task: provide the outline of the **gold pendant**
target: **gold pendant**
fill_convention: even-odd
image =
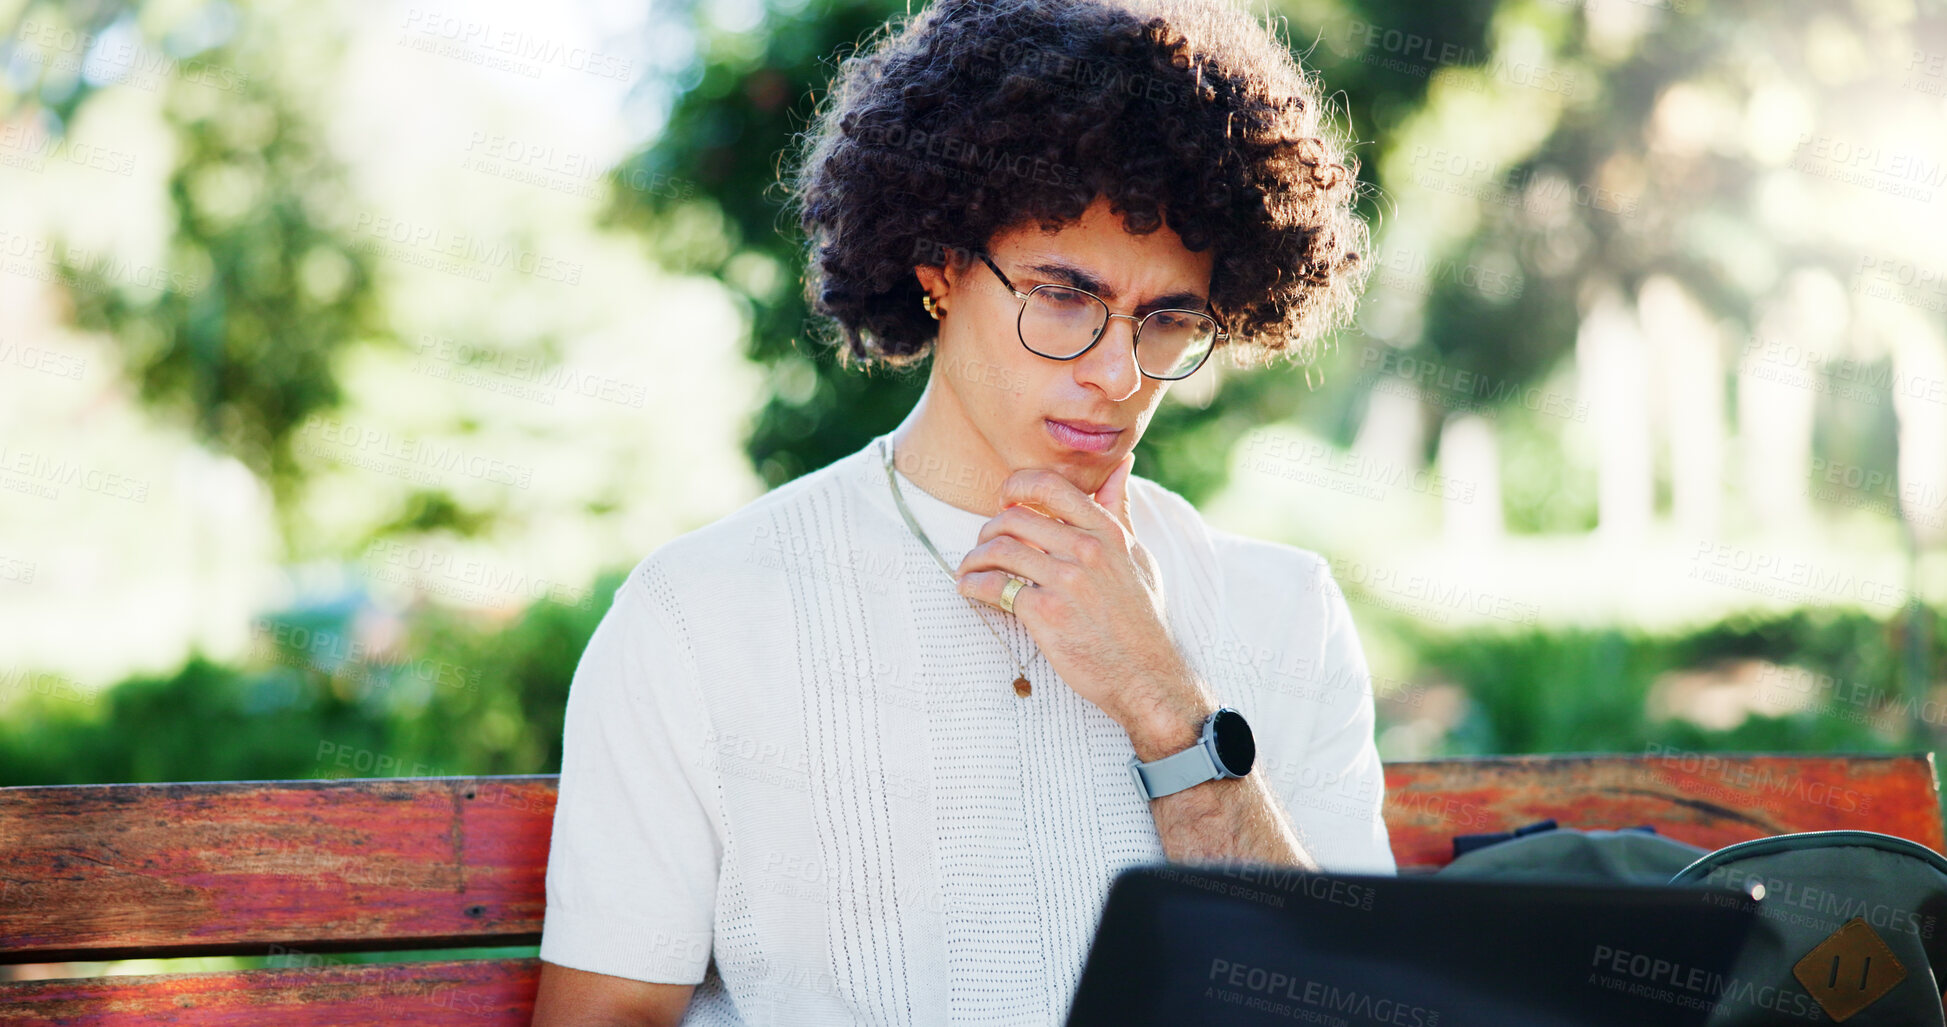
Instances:
[[[1016,695],[1023,698],[1029,697],[1031,693],[1031,683],[1023,676],[1017,676],[1013,683],[1013,687]]]

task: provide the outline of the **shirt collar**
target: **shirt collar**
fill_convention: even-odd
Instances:
[[[980,529],[991,517],[960,508],[929,493],[902,472],[896,470],[899,492],[906,506],[934,546],[951,567],[975,545]],[[881,446],[891,447],[889,432],[873,438],[861,451],[862,462],[861,477],[874,505],[882,510],[901,534],[911,535],[910,530],[895,504],[886,479]]]

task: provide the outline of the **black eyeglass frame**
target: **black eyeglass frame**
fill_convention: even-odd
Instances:
[[[1220,321],[1211,313],[1183,308],[1160,308],[1142,316],[1115,313],[1101,297],[1087,290],[1064,284],[1041,284],[1026,292],[1017,289],[986,253],[979,256],[1008,291],[1023,303],[1017,318],[1017,337],[1030,352],[1048,359],[1067,361],[1077,359],[1089,352],[1106,334],[1106,328],[1112,319],[1121,318],[1137,322],[1132,337],[1132,359],[1142,375],[1159,381],[1176,381],[1187,379],[1206,362],[1218,346],[1228,340],[1229,334]],[[1090,343],[1075,353],[1064,357],[1043,353],[1027,343],[1022,327],[1028,302],[1033,294],[1045,289],[1060,289],[1090,297],[1101,306],[1106,315]],[[1218,329],[1209,348],[1191,369],[1180,376],[1166,377],[1155,375],[1142,368],[1138,347],[1141,332],[1150,317],[1165,313],[1186,313],[1209,319]]]

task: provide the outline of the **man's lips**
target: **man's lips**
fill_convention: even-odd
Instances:
[[[1046,417],[1047,432],[1056,442],[1073,450],[1098,454],[1108,452],[1118,441],[1121,430],[1089,422],[1074,422]]]
[[[1117,426],[1092,422],[1047,418],[1051,422],[1063,425],[1075,431],[1096,434],[1111,434],[1120,430]]]

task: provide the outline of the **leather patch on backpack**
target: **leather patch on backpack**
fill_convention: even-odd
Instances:
[[[1907,977],[1907,971],[1887,945],[1862,917],[1855,917],[1835,931],[1806,954],[1793,968],[1793,975],[1834,1022],[1842,1023],[1879,1000]]]

